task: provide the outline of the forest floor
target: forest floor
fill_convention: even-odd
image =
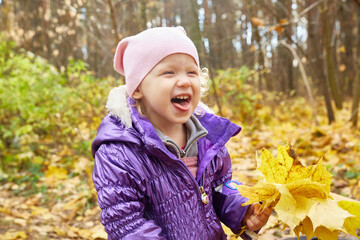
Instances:
[[[313,164],[322,157],[326,166],[334,176],[331,191],[360,201],[360,130],[352,128],[345,116],[349,113],[338,112],[336,123],[327,126],[325,119],[319,119],[319,125],[298,113],[289,111],[278,114],[276,119],[270,119],[268,123],[256,126],[245,126],[240,134],[232,139],[227,145],[232,158],[233,170],[233,179],[239,180],[248,185],[254,185],[257,181],[256,160],[256,151],[265,148],[275,153],[277,144],[283,145],[287,143],[291,144],[302,162],[307,165]],[[50,171],[36,184],[39,190],[36,194],[23,194],[23,183],[6,182],[0,186],[0,240],[25,239],[43,240],[52,239],[108,239],[100,222],[100,211],[96,201],[96,193],[91,180],[90,159],[80,158],[77,167],[80,172],[71,176],[59,169],[54,169]],[[265,240],[279,239],[295,235],[286,228],[283,232],[274,213],[268,223],[259,233],[259,240]],[[236,239],[229,230],[225,229],[231,239]],[[273,114],[269,108],[269,115]]]

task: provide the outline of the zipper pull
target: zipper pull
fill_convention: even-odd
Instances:
[[[204,204],[208,204],[209,202],[209,198],[205,192],[203,186],[200,186],[199,188],[201,195],[201,199]]]
[[[180,158],[183,158],[185,156],[186,152],[182,149],[180,149]]]

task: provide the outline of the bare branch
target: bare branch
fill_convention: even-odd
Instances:
[[[283,45],[289,49],[293,55],[295,59],[297,59],[302,77],[303,77],[304,82],[311,104],[313,108],[313,116],[315,120],[316,125],[318,125],[317,118],[316,108],[315,103],[311,90],[310,84],[307,77],[304,66],[303,65],[301,61],[294,48],[284,40],[280,40],[279,43]]]
[[[354,0],[359,7],[360,7],[360,0]]]
[[[112,21],[114,34],[115,40],[117,44],[120,40],[120,36],[117,30],[118,29],[116,20],[114,8],[112,2],[112,0],[107,0],[110,10],[110,16]]]
[[[325,0],[318,0],[318,1],[312,4],[306,8],[301,12],[299,13],[299,17],[303,16],[304,15],[309,11],[324,1]]]

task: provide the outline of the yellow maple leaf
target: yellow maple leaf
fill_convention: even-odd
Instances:
[[[323,158],[321,158],[316,165],[310,166],[310,175],[309,177],[314,181],[325,184],[328,192],[330,191],[330,186],[333,177],[330,172],[329,173],[323,164],[322,159]]]
[[[304,220],[306,216],[306,214],[309,210],[311,206],[309,201],[307,198],[300,196],[293,196],[289,191],[286,185],[278,184],[277,188],[281,194],[278,202],[274,208],[278,216],[278,219],[287,225],[292,229],[293,229],[300,224],[300,222]]]
[[[322,183],[315,182],[309,179],[301,179],[287,184],[286,185],[290,192],[293,196],[301,196],[309,198],[316,198],[325,199],[329,197],[329,193],[327,190],[327,186],[324,184],[320,184]]]
[[[309,173],[310,169],[302,166],[303,165],[293,165],[290,170],[287,177],[287,183],[290,183],[296,181],[300,179],[305,179],[309,177]]]
[[[267,183],[277,183],[281,184],[285,183],[289,172],[293,164],[293,158],[292,158],[288,155],[287,150],[286,148],[279,145],[277,153],[278,153],[277,158],[273,158],[275,157],[268,151],[269,150],[263,149],[261,154],[260,165],[258,168],[261,171],[265,178]]]
[[[353,216],[345,219],[344,226],[344,227],[348,233],[353,235],[357,237],[355,228],[356,229],[360,229],[360,204],[359,202],[342,200],[338,202],[339,207],[340,207],[345,210],[352,214],[353,214]],[[360,237],[357,238],[360,239]]]
[[[305,217],[305,218],[299,225],[294,228],[294,231],[298,238],[299,238],[300,234],[301,233],[305,234],[309,240],[310,239],[314,236],[313,226],[311,221],[309,217]]]
[[[323,226],[319,226],[319,227],[315,229],[314,234],[315,235],[320,239],[329,240],[337,240],[338,232],[339,231],[331,231],[327,228]]]
[[[338,206],[337,200],[327,199],[318,199],[313,201],[312,199],[313,203],[307,215],[311,220],[313,224],[314,229],[315,229],[321,226],[325,227],[332,232],[336,230],[343,231],[343,225],[346,218],[354,216]]]
[[[273,204],[278,198],[279,192],[276,188],[274,184],[260,183],[259,182],[256,186],[252,187],[241,185],[241,193],[242,195],[248,197],[248,202],[244,203],[245,205],[250,204],[257,202],[263,202],[262,207],[266,208],[273,205]]]
[[[258,169],[263,174],[264,178],[253,187],[241,185],[237,187],[240,193],[249,200],[244,205],[262,201],[264,207],[272,206],[277,214],[280,221],[286,226],[290,227],[296,234],[299,238],[300,233],[304,234],[309,238],[316,236],[322,239],[337,239],[337,236],[340,231],[349,233],[356,236],[356,229],[360,227],[360,203],[356,202],[349,203],[346,201],[340,203],[338,199],[334,199],[330,193],[330,185],[332,180],[332,176],[324,166],[321,158],[316,164],[307,167],[302,165],[290,145],[284,146],[278,145],[276,158],[266,149],[262,150],[260,158],[257,156]]]

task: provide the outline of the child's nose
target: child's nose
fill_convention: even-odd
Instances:
[[[181,75],[180,77],[179,75],[179,78],[177,82],[178,87],[189,87],[191,86],[191,82],[189,78],[187,78],[189,77],[185,75]]]

